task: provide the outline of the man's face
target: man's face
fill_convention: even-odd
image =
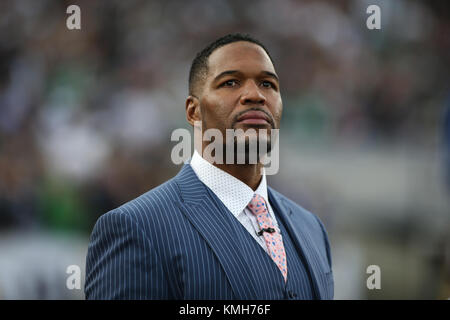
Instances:
[[[203,130],[214,128],[219,129],[225,138],[226,129],[241,129],[246,130],[250,128],[257,129],[266,129],[270,138],[271,129],[279,129],[282,110],[282,102],[279,84],[272,62],[266,52],[259,46],[249,42],[239,41],[224,46],[215,50],[210,56],[208,62],[208,73],[200,97],[200,110]]]

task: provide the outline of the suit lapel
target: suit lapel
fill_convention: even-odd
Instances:
[[[304,224],[299,224],[294,222],[291,216],[292,214],[292,210],[289,206],[285,205],[281,199],[274,193],[270,187],[268,187],[268,194],[270,203],[277,211],[289,234],[300,256],[304,257],[303,261],[306,263],[306,267],[310,274],[314,290],[319,299],[323,299],[326,295],[323,287],[319,285],[318,270],[313,267],[311,263],[320,261],[320,257],[318,255],[318,249],[315,245],[314,241],[310,238],[309,233]],[[317,266],[317,263],[313,264]]]
[[[184,202],[180,204],[180,208],[186,217],[197,230],[208,244],[217,257],[224,270],[236,297],[241,300],[248,299],[257,299],[254,278],[246,261],[248,260],[242,254],[241,250],[237,250],[239,244],[230,222],[231,214],[227,212],[220,200],[199,180],[189,164],[185,164],[178,175],[175,178],[180,189]]]

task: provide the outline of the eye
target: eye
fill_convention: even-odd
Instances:
[[[220,85],[221,87],[225,86],[228,87],[232,87],[236,86],[238,82],[236,81],[238,80],[231,79],[229,80],[228,80],[224,82]]]
[[[267,81],[262,81],[262,86],[266,88],[271,88],[276,89],[276,88],[275,84],[271,82],[266,80]]]

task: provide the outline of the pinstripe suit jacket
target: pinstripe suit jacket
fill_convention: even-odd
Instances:
[[[258,291],[257,280],[248,265],[245,253],[237,250],[238,244],[228,220],[232,215],[217,209],[220,200],[199,180],[189,164],[185,164],[175,177],[135,199],[101,216],[98,220],[91,235],[86,264],[85,294],[87,299],[258,299],[262,296]],[[302,257],[311,276],[313,290],[318,299],[332,299],[334,287],[329,243],[325,229],[317,217],[269,187],[268,194],[270,203],[278,213],[290,236],[300,257]]]

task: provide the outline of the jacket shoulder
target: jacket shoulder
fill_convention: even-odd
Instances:
[[[180,192],[174,178],[172,178],[167,181],[157,186],[143,194],[123,204],[112,211],[115,212],[121,212],[122,214],[134,216],[134,218],[142,219],[143,215],[147,216],[148,214],[154,215],[163,214],[172,208],[176,202],[181,201]]]

